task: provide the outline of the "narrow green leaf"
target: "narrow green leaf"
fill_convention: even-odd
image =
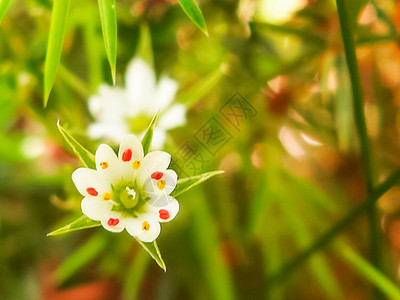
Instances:
[[[149,243],[140,241],[139,239],[136,239],[138,242],[150,255],[162,269],[166,272],[166,266],[161,256],[161,254],[157,245],[156,241],[150,242]]]
[[[391,299],[400,299],[400,289],[393,282],[383,275],[380,271],[375,268],[367,261],[350,247],[343,242],[337,242],[335,249],[359,274],[363,276],[381,290],[385,295]]]
[[[83,229],[97,227],[101,225],[101,222],[90,219],[84,215],[81,216],[81,217],[69,224],[64,226],[64,227],[58,229],[47,234],[47,236],[53,236],[67,233]]]
[[[44,80],[44,107],[46,107],[51,90],[54,83],[60,60],[61,56],[62,49],[67,26],[67,22],[69,9],[71,0],[54,0],[52,17],[51,21],[50,32],[47,49],[45,65]]]
[[[0,24],[5,15],[11,3],[11,0],[0,0]]]
[[[184,11],[187,15],[192,21],[207,37],[209,36],[205,20],[203,15],[196,1],[194,0],[178,0],[178,2]]]
[[[95,169],[96,167],[94,156],[93,154],[84,147],[74,138],[62,127],[61,126],[58,120],[57,125],[57,126],[60,132],[65,140],[70,146],[75,154],[87,168]]]
[[[113,82],[115,85],[116,77],[116,69],[117,47],[117,27],[116,4],[116,0],[98,0],[99,9],[103,35],[106,52],[109,63],[111,68]]]
[[[127,273],[124,278],[123,285],[123,299],[138,299],[138,294],[140,286],[142,282],[149,263],[151,261],[149,256],[144,250],[140,250],[136,257],[133,260],[131,265],[128,269]]]
[[[142,144],[144,152],[144,155],[146,155],[150,150],[151,145],[153,137],[154,129],[155,125],[158,119],[159,113],[158,111],[155,116],[154,116],[147,129],[145,134],[142,139]]]
[[[141,58],[151,66],[153,66],[154,65],[153,60],[153,54],[152,47],[151,34],[149,28],[147,24],[145,24],[140,27],[140,37],[138,43],[138,45],[136,51],[136,56]]]
[[[218,175],[224,173],[224,171],[220,170],[216,170],[218,171],[213,171],[201,174],[201,175],[194,176],[181,179],[178,180],[176,187],[172,193],[171,195],[172,197],[176,197],[185,192],[205,181],[216,175]]]
[[[56,278],[59,285],[63,283],[74,275],[77,271],[97,257],[107,245],[107,240],[100,232],[94,235],[87,241],[77,250],[73,252],[70,256],[65,259],[59,267],[56,272]]]

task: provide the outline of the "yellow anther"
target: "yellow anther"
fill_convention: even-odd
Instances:
[[[145,220],[142,224],[142,230],[148,231],[150,228],[150,224],[146,221]]]
[[[161,190],[162,190],[164,189],[166,185],[166,181],[162,179],[163,180],[159,180],[157,183],[157,187]]]
[[[112,198],[112,194],[108,192],[105,192],[102,197],[102,200],[107,201],[107,200],[111,200]]]
[[[132,167],[134,170],[138,170],[140,168],[141,162],[137,160],[136,160],[132,163]]]
[[[109,167],[109,166],[108,162],[104,161],[105,162],[101,162],[100,165],[101,166],[103,170]]]

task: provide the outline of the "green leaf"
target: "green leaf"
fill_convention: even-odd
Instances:
[[[84,147],[74,138],[62,127],[61,126],[58,120],[57,125],[57,127],[67,143],[69,144],[75,154],[87,168],[96,169],[95,158],[94,160],[94,155]]]
[[[73,252],[70,256],[65,259],[59,267],[56,272],[56,277],[58,285],[60,285],[73,276],[77,271],[97,257],[102,251],[106,247],[108,240],[99,232],[94,235],[88,240],[77,250]]]
[[[142,144],[144,152],[144,155],[146,155],[150,150],[151,145],[153,136],[154,130],[155,125],[158,119],[159,113],[159,111],[158,111],[155,116],[154,116],[147,129],[145,134],[142,139]]]
[[[11,0],[0,0],[0,24],[5,15],[11,3]]]
[[[115,85],[116,77],[116,69],[117,47],[117,27],[116,4],[116,0],[98,0],[103,36],[107,56],[111,69],[113,82]]]
[[[156,241],[150,242],[149,243],[140,241],[139,239],[136,239],[138,242],[150,255],[162,269],[166,272],[166,266],[161,256],[161,254],[157,245]]]
[[[65,35],[67,26],[67,22],[69,9],[71,0],[54,0],[52,17],[51,21],[50,32],[47,49],[45,65],[44,80],[44,107],[46,107],[51,90],[54,83],[60,60]]]
[[[64,226],[64,227],[58,229],[47,234],[47,236],[53,236],[67,233],[83,229],[97,227],[101,225],[101,221],[95,221],[91,219],[84,215],[81,216],[81,217],[69,224]]]
[[[391,299],[400,299],[400,290],[395,283],[390,280],[361,256],[353,250],[353,249],[343,242],[338,241],[335,246],[336,252],[346,260],[357,272],[368,280],[381,290],[385,295]]]
[[[201,174],[201,175],[194,176],[181,179],[178,180],[176,187],[170,196],[175,197],[187,191],[205,181],[216,175],[218,175],[224,173],[224,171],[220,170],[216,170],[218,171],[213,171]]]
[[[206,24],[204,18],[204,17],[196,1],[194,0],[178,0],[178,2],[184,11],[187,15],[192,21],[207,37],[209,36]]]

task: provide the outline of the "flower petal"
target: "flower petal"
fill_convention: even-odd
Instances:
[[[160,196],[159,201],[154,202],[150,201],[147,205],[146,208],[149,212],[154,213],[157,215],[159,223],[160,222],[168,222],[175,218],[175,217],[179,210],[179,202],[174,198],[170,196],[167,196],[167,198],[161,197]]]
[[[143,185],[147,182],[146,181],[150,179],[151,174],[157,171],[158,172],[164,172],[167,168],[171,160],[171,155],[165,152],[161,151],[155,151],[148,153],[144,158],[142,164],[142,166],[139,173],[139,182],[142,186]]]
[[[166,193],[168,195],[175,189],[177,182],[177,177],[178,177],[175,171],[171,170],[167,170],[163,172],[155,172],[155,174],[160,173],[160,177],[153,178],[151,174],[149,178],[145,183],[144,188],[147,193],[151,195],[156,194]]]
[[[170,105],[174,98],[178,89],[178,85],[176,81],[170,78],[166,77],[162,77],[159,82],[158,85],[155,95],[155,105],[157,109],[159,109],[163,110]]]
[[[111,192],[111,188],[108,182],[107,182],[100,177],[96,170],[85,168],[79,168],[72,173],[72,179],[79,192],[84,196],[99,197],[101,200],[101,196],[106,192]]]
[[[151,148],[154,150],[163,149],[166,139],[167,135],[165,130],[163,129],[158,128],[154,128],[153,135],[152,143],[151,144]]]
[[[97,122],[89,125],[88,130],[88,134],[91,138],[95,139],[102,138],[106,138],[114,142],[119,142],[129,131],[127,126],[125,123],[115,122]]]
[[[107,217],[110,213],[113,205],[110,202],[104,201],[96,197],[86,197],[82,200],[81,204],[81,208],[83,213],[84,214],[91,219],[99,221]]]
[[[127,162],[125,163],[136,161],[134,160],[142,161],[144,156],[143,149],[142,145],[138,138],[134,135],[130,134],[126,136],[125,136],[120,145],[118,156],[120,160],[120,161]]]
[[[120,179],[121,175],[120,173],[122,165],[121,164],[112,148],[108,145],[102,143],[98,148],[95,155],[95,160],[96,164],[97,172],[106,178],[109,182],[113,183]]]
[[[130,106],[128,111],[137,111],[138,113],[143,112],[147,112],[151,114],[156,109],[154,106],[155,75],[155,74],[149,65],[143,60],[139,58],[136,58],[129,63],[126,74],[126,88],[128,93]]]
[[[103,219],[101,221],[102,226],[107,230],[113,232],[120,232],[124,230],[125,226],[125,220],[121,214],[117,212],[112,211]]]
[[[160,128],[167,130],[180,126],[186,123],[186,109],[184,105],[182,104],[175,104],[170,108],[163,113],[160,117],[160,119],[157,125]]]
[[[161,228],[159,223],[156,217],[152,215],[148,214],[142,214],[137,219],[133,218],[125,219],[125,223],[128,233],[144,242],[151,242],[155,240],[159,236]]]

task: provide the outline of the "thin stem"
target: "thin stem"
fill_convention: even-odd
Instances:
[[[366,202],[371,204],[368,210],[370,237],[370,252],[372,264],[379,270],[381,267],[381,249],[379,225],[379,218],[378,213],[374,205],[374,200],[373,193],[374,189],[373,184],[373,170],[371,148],[368,136],[364,111],[364,105],[361,85],[359,73],[352,27],[350,23],[346,4],[344,0],[336,0],[338,13],[345,53],[349,71],[353,97],[353,113],[361,148],[361,155],[363,164],[366,183],[366,187],[367,197]],[[376,298],[380,298],[380,292],[374,287],[374,294]]]
[[[375,202],[400,180],[400,167],[390,176],[376,188],[372,196],[373,201],[365,201],[354,208],[349,213],[336,223],[315,241],[306,249],[304,251],[297,255],[287,263],[274,274],[271,275],[266,279],[269,284],[279,281],[284,278],[288,278],[288,275],[303,263],[316,252],[321,250],[326,246],[345,229],[354,222],[371,206],[374,206]]]

